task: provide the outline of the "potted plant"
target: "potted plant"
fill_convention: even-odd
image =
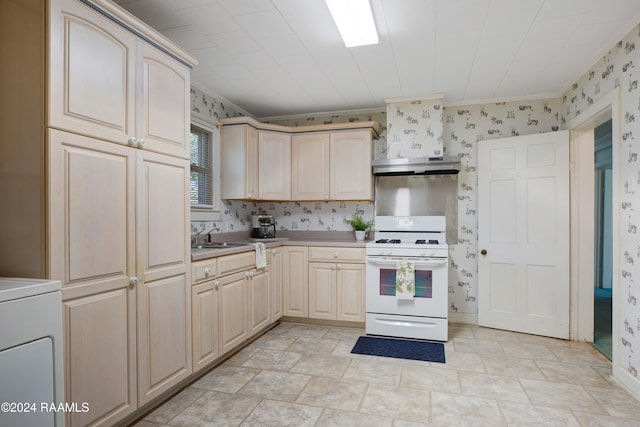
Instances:
[[[346,222],[353,228],[355,232],[356,240],[364,240],[366,235],[366,231],[373,225],[373,221],[365,221],[363,217],[360,215],[355,214],[351,219],[347,219]]]

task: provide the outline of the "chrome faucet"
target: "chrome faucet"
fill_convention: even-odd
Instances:
[[[191,246],[193,247],[198,245],[199,243],[200,245],[200,237],[201,233],[205,230],[204,226],[199,230],[197,230],[194,226],[193,230],[195,230],[195,234],[191,236]]]

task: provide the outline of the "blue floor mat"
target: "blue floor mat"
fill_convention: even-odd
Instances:
[[[421,341],[361,336],[356,343],[351,352],[352,353],[379,356],[434,362],[445,363],[445,355],[444,344],[431,342]]]

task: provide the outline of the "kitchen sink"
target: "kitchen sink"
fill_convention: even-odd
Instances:
[[[229,242],[213,242],[211,243],[203,243],[196,245],[191,248],[196,249],[219,249],[230,248],[234,247],[247,246],[251,243]]]

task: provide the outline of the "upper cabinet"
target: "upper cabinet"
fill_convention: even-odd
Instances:
[[[294,127],[264,124],[246,117],[222,119],[223,126],[221,135],[222,153],[222,198],[227,199],[261,200],[373,200],[373,177],[371,171],[373,140],[382,130],[377,122],[344,123],[312,126]]]
[[[371,172],[372,152],[372,131],[337,131],[329,133],[304,133],[294,135],[292,141],[292,200],[373,200],[373,177]]]
[[[266,131],[259,131],[258,138],[259,155],[258,160],[258,166],[259,176],[258,183],[259,193],[258,200],[291,200],[291,135],[285,133]]]
[[[331,178],[331,199],[336,200],[373,200],[372,151],[372,137],[370,131],[346,131],[332,133],[330,142],[331,162],[330,172]]]
[[[295,200],[330,200],[330,133],[307,133],[305,134],[296,134],[292,136],[292,198]]]
[[[189,159],[189,107],[190,70],[186,62],[151,45],[112,20],[107,20],[99,13],[74,0],[51,2],[50,25],[49,95],[48,126],[135,147]],[[123,14],[118,8],[106,13]],[[115,15],[114,19],[127,17]]]

